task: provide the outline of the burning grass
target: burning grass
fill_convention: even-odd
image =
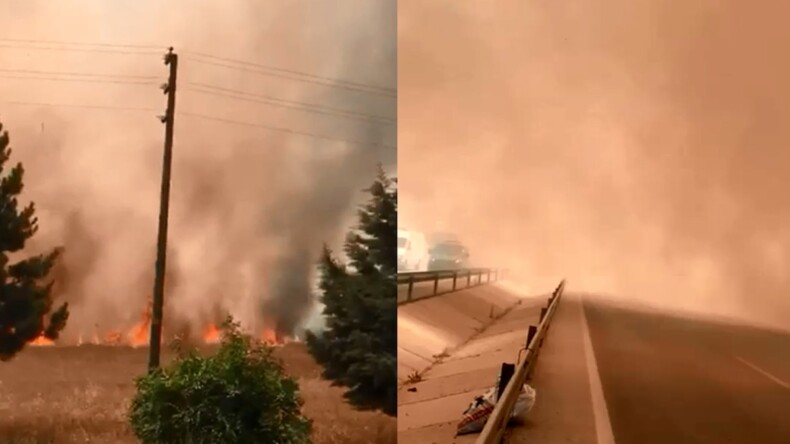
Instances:
[[[39,347],[61,345],[73,345],[80,346],[88,344],[93,345],[109,345],[137,347],[143,347],[149,344],[152,306],[150,301],[141,313],[137,322],[131,327],[124,329],[100,329],[96,325],[88,336],[82,331],[76,337],[71,339],[65,338],[54,341],[42,336],[30,342],[31,346]],[[178,337],[191,343],[214,344],[219,343],[221,334],[218,322],[205,323],[203,328],[195,331],[193,325],[186,326],[176,335],[171,332],[163,331],[163,336],[172,339]],[[258,332],[252,332],[262,341],[271,345],[282,345],[292,342],[292,338],[279,336],[272,328],[264,328]]]
[[[134,393],[134,378],[146,370],[148,349],[125,346],[85,345],[78,347],[51,346],[27,348],[10,362],[0,363],[0,443],[54,443],[59,444],[82,443],[137,443],[128,425],[126,417],[128,405]],[[276,349],[275,355],[282,360],[287,373],[297,378],[305,401],[304,414],[314,421],[313,443],[396,443],[396,419],[376,412],[365,412],[354,409],[343,398],[344,389],[335,387],[320,377],[321,369],[308,353],[305,346],[299,343],[290,343]],[[165,362],[173,358],[171,353],[162,357]]]

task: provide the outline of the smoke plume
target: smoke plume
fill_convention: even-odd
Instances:
[[[401,222],[422,230],[451,230],[465,238],[478,265],[507,267],[533,291],[546,291],[566,276],[573,288],[670,309],[735,317],[763,324],[786,325],[790,304],[787,294],[790,263],[790,207],[784,203],[785,190],[790,188],[790,124],[789,60],[786,55],[790,31],[783,22],[790,5],[780,2],[662,2],[655,0],[628,0],[544,2],[423,2],[407,0],[399,2],[400,92],[403,118],[400,136]]]
[[[395,126],[330,114],[311,113],[203,92],[194,85],[205,84],[246,92],[245,99],[265,96],[396,119],[396,31],[394,2],[317,1],[279,2],[183,0],[172,2],[78,0],[66,8],[44,1],[0,0],[5,19],[0,39],[55,41],[49,44],[4,42],[0,48],[0,67],[13,70],[153,76],[160,80],[144,85],[3,78],[0,84],[0,118],[11,134],[14,161],[23,161],[27,171],[24,199],[36,201],[41,229],[30,250],[65,246],[64,258],[56,271],[58,298],[72,303],[72,317],[64,334],[66,338],[100,329],[127,328],[138,320],[152,292],[164,128],[155,116],[163,112],[167,102],[157,86],[168,78],[162,55],[171,44],[180,55],[170,216],[166,316],[197,325],[216,320],[219,312],[228,312],[249,328],[274,328],[281,334],[294,334],[312,307],[315,263],[324,243],[336,244],[355,220],[355,210],[380,161],[389,170],[395,169]],[[200,53],[308,73],[315,76],[378,87],[371,93],[356,87],[329,87],[326,80],[289,74],[267,75],[251,65],[231,70],[223,60],[200,58]],[[155,45],[162,51],[104,47],[108,52],[57,50],[59,42]],[[84,104],[129,108],[124,110],[56,107],[50,104]],[[283,128],[342,141],[275,131],[261,126]]]

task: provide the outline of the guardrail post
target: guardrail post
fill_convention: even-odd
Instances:
[[[502,395],[505,389],[513,376],[515,372],[515,365],[508,363],[502,363],[500,374],[499,382],[498,386],[496,402],[498,402]]]
[[[414,276],[410,276],[409,278],[408,287],[407,297],[407,301],[411,301],[412,300],[412,296],[414,283]]]
[[[539,321],[542,322],[547,312],[547,308],[543,307],[545,308],[541,308],[540,315],[540,317]]]
[[[557,288],[555,289],[553,294],[555,295],[559,293],[564,285],[564,281],[565,280],[561,281]]]
[[[526,347],[524,348],[528,348],[533,339],[537,332],[537,326],[531,325],[530,325],[528,329],[528,333],[526,343]]]
[[[454,271],[453,276],[453,284],[452,288],[454,292],[456,290],[456,286],[458,273],[457,271]]]
[[[526,348],[529,348],[531,344],[537,333],[538,327],[533,325],[529,325],[526,343]],[[537,359],[537,350],[532,353],[532,357],[527,357],[531,362],[526,363],[527,367],[527,371],[526,378],[531,380],[531,375],[533,366],[533,362]]]
[[[467,287],[470,287],[471,285],[471,280],[472,272],[471,270],[467,270]]]
[[[437,273],[435,277],[434,284],[433,293],[434,297],[438,292],[438,286],[439,278],[439,274]]]

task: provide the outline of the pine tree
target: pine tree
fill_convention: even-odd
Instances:
[[[325,376],[350,388],[347,397],[358,405],[379,408],[390,414],[395,414],[397,402],[397,283],[397,196],[396,179],[390,179],[380,166],[377,179],[367,191],[371,194],[371,200],[359,210],[359,225],[347,235],[344,250],[350,262],[343,264],[325,246],[320,265],[320,298],[325,306],[326,330],[320,335],[308,334],[307,339],[311,352],[325,368]]]
[[[45,281],[60,252],[58,248],[49,253],[35,256],[12,263],[9,255],[23,250],[27,241],[37,232],[38,226],[33,202],[20,210],[17,198],[22,191],[24,170],[20,162],[5,174],[6,164],[10,157],[9,137],[0,123],[0,360],[6,361],[12,358],[30,342],[42,336],[54,340],[65,325],[68,315],[67,304],[63,305],[50,314],[53,303],[51,292],[52,282]],[[49,321],[45,323],[45,317],[49,314]]]

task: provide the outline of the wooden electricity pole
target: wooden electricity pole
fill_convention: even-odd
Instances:
[[[162,327],[167,245],[169,207],[172,156],[176,89],[178,58],[171,46],[164,59],[165,65],[169,65],[169,78],[167,83],[161,86],[167,97],[167,107],[165,115],[159,117],[165,125],[165,138],[163,162],[158,230],[157,251],[153,297],[150,337],[149,371],[159,368],[162,337]]]

